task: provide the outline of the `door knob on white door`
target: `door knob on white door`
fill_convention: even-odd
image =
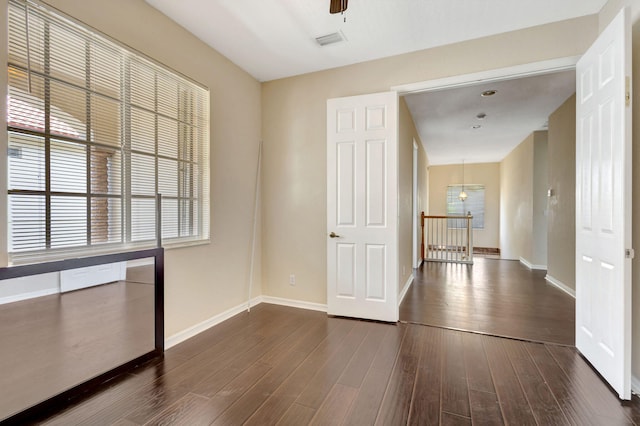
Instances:
[[[336,232],[332,232],[329,234],[330,238],[338,238],[341,236],[339,235],[334,233]]]

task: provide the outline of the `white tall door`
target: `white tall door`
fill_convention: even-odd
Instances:
[[[621,399],[631,399],[631,256],[625,251],[631,248],[631,108],[630,103],[631,45],[629,12],[623,9],[577,64],[576,219],[576,345],[579,350],[618,393]]]
[[[335,315],[396,322],[398,318],[397,296],[398,290],[398,155],[398,97],[396,91],[369,95],[327,100],[327,272],[328,314]]]

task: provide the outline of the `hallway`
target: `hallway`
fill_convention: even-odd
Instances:
[[[416,270],[414,282],[408,291],[400,307],[400,321],[420,324],[540,342],[574,346],[575,340],[575,299],[545,281],[545,271],[530,270],[519,262],[478,257],[472,265],[425,262]]]

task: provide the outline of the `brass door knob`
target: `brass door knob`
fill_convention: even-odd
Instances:
[[[332,232],[329,234],[330,238],[337,238],[341,236],[337,234],[334,233],[336,232]]]

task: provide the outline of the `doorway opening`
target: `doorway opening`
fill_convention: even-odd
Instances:
[[[561,194],[564,203],[566,183],[560,195],[557,188],[553,198],[549,196],[549,142],[549,116],[571,99],[575,90],[575,57],[560,60],[392,88],[404,96],[429,159],[428,209],[425,214],[447,215],[447,188],[452,185],[484,185],[486,199],[480,213],[484,216],[483,226],[474,230],[474,253],[481,253],[474,266],[433,263],[424,263],[416,272],[414,282],[400,307],[400,320],[534,341],[573,345],[575,341],[575,321],[574,276],[554,276],[547,262],[547,247],[553,240],[547,241],[547,224]],[[563,254],[563,261],[573,265],[574,249]],[[565,162],[575,164],[574,152],[567,152]],[[574,220],[574,207],[561,213]],[[466,172],[464,180],[459,174],[464,160]],[[575,130],[575,111],[568,126]],[[564,141],[575,148],[575,139]],[[575,189],[575,170],[570,183]],[[524,133],[516,124],[528,126]],[[566,230],[575,232],[572,225]]]

